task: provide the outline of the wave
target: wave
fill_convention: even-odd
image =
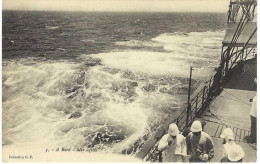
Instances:
[[[205,57],[209,57],[209,53],[210,54],[214,55],[214,57],[218,57],[215,55],[219,55],[221,47],[221,44],[220,44],[222,40],[224,35],[224,31],[209,31],[205,32],[201,32],[181,33],[176,32],[174,33],[167,33],[161,34],[154,38],[153,38],[149,41],[132,40],[126,41],[116,42],[115,44],[120,46],[135,47],[161,48],[162,48],[167,52],[174,52],[177,54],[183,54],[183,56],[188,56],[193,55]]]
[[[131,49],[88,55],[82,55],[75,61],[49,61],[38,58],[26,58],[18,60],[3,60],[2,86],[3,90],[3,147],[23,148],[32,145],[48,148],[64,147],[69,148],[96,148],[103,151],[120,152],[126,148],[130,147],[141,137],[154,129],[165,119],[174,113],[186,100],[189,72],[189,66],[194,65],[192,85],[196,86],[202,80],[209,77],[213,72],[212,68],[218,64],[219,50],[214,47],[219,41],[221,32],[204,32],[206,33],[170,34],[162,34],[147,42],[139,41],[119,42],[115,44],[130,46],[162,47],[168,51],[160,52],[152,52],[148,50],[139,51]]]
[[[46,26],[45,25],[46,29],[52,30],[59,29],[61,27],[57,26]]]
[[[168,33],[162,34],[152,39],[152,41],[155,41],[160,43],[164,43],[164,49],[167,51],[178,51],[182,50],[191,51],[196,51],[197,49],[201,49],[206,46],[211,50],[210,46],[213,46],[214,49],[216,49],[216,44],[219,49],[222,45],[220,44],[222,40],[224,35],[224,31],[209,31],[207,32],[201,32],[181,33]]]
[[[25,147],[29,144],[47,148],[55,148],[59,147],[70,148],[87,148],[94,147],[98,149],[115,152],[119,152],[130,146],[140,137],[156,124],[162,120],[170,113],[175,111],[179,106],[180,101],[175,95],[178,89],[183,86],[179,79],[168,79],[162,80],[158,77],[148,76],[144,74],[136,74],[132,72],[108,67],[98,64],[100,61],[88,56],[84,56],[84,59],[77,63],[65,61],[39,61],[34,64],[26,64],[36,60],[34,59],[24,59],[20,61],[9,60],[3,62],[3,143],[4,147]],[[175,88],[175,94],[163,91],[162,88],[169,89]],[[175,83],[175,87],[170,84]]]
[[[163,44],[157,42],[149,41],[143,41],[135,40],[132,40],[128,41],[124,41],[116,42],[115,44],[120,46],[135,47],[163,47]]]
[[[88,44],[92,44],[96,42],[95,40],[87,39],[82,39],[84,40],[80,40],[80,41],[85,43]]]
[[[57,48],[57,50],[64,51],[66,50],[63,48]]]
[[[170,52],[157,52],[145,51],[127,50],[126,51],[114,52],[89,55],[94,58],[100,59],[102,64],[110,68],[114,68],[122,70],[128,70],[137,74],[145,74],[157,76],[172,76],[183,77],[187,78],[189,75],[189,67],[192,65],[200,71],[194,72],[194,77],[199,78],[209,77],[212,73],[212,70],[202,67],[205,66],[209,66],[211,62],[214,66],[218,61],[218,60],[206,57],[186,54],[182,53]]]

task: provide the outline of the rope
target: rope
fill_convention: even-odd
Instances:
[[[246,49],[245,48],[248,44],[251,39],[257,30],[257,28],[255,28],[254,32],[253,32],[248,40],[242,49],[240,53],[237,57],[236,56],[235,62],[241,53],[242,52]],[[232,67],[234,64],[234,63],[230,66]],[[233,56],[233,55],[232,54],[232,56]]]
[[[224,123],[215,115],[210,111],[210,106],[209,108],[209,113],[219,121],[220,121],[220,123],[226,126],[227,128],[228,126]],[[247,143],[252,149],[257,150],[257,148],[253,147],[251,144]],[[237,134],[235,132],[235,135],[239,137],[239,138],[243,140],[243,138],[242,138]]]
[[[245,25],[246,25],[247,21],[245,23],[246,18],[247,18],[245,14],[243,14],[238,25],[234,35],[233,34],[233,38],[232,38],[230,47],[231,53],[232,54],[236,43],[240,35],[243,30]],[[251,7],[250,5],[249,9],[249,11]]]
[[[233,54],[234,49],[235,47],[235,45],[239,37],[248,21],[248,17],[247,16],[248,14],[252,5],[252,3],[248,6],[247,13],[247,14],[243,14],[238,25],[231,41],[231,43],[229,47],[228,46],[229,52],[229,54]],[[232,56],[228,57],[231,58],[231,57]]]

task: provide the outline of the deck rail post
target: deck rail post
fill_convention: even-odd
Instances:
[[[196,97],[196,106],[195,115],[197,118],[198,114],[198,94]]]
[[[202,103],[202,107],[203,106],[205,98],[205,89],[206,87],[203,88]]]
[[[208,84],[208,92],[210,92],[212,80],[212,78],[211,78]]]
[[[191,104],[189,102],[187,109],[186,123],[186,128],[187,128],[189,124],[190,114],[191,108]]]
[[[188,99],[187,115],[186,120],[186,127],[188,127],[190,117],[191,107],[190,98],[191,88],[191,84],[192,72],[193,68],[191,65],[190,70],[190,75],[189,84]]]
[[[162,151],[159,151],[159,155],[158,153],[159,157],[159,159],[158,159],[161,164],[162,160]]]

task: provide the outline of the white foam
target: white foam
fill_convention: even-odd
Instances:
[[[34,65],[29,65],[27,66],[20,63],[12,62],[7,62],[5,67],[3,69],[3,95],[4,99],[3,106],[3,123],[4,127],[3,132],[5,135],[3,136],[5,144],[9,142],[19,147],[18,145],[22,145],[24,146],[29,143],[40,144],[55,145],[55,142],[50,142],[50,138],[54,135],[57,125],[61,119],[64,119],[66,113],[61,112],[64,106],[63,96],[58,92],[62,91],[63,84],[71,80],[71,76],[78,66],[74,64],[58,63],[42,63]]]
[[[185,34],[183,33],[168,33],[162,34],[156,37],[151,39],[151,41],[144,41],[132,40],[124,42],[116,42],[116,45],[122,45],[130,47],[162,47],[168,52],[152,52],[148,50],[146,51],[127,50],[119,52],[115,52],[96,54],[90,55],[94,58],[98,58],[101,59],[103,64],[109,67],[118,69],[129,70],[136,73],[144,73],[158,76],[163,75],[170,75],[175,76],[188,77],[189,73],[189,67],[194,66],[198,71],[194,71],[194,75],[199,78],[208,77],[212,74],[212,70],[208,69],[218,65],[221,47],[221,40],[224,35],[224,31],[209,31],[207,32],[193,32]]]
[[[152,41],[144,41],[134,40],[131,40],[127,41],[123,41],[117,42],[114,44],[122,46],[135,47],[162,47],[163,45],[164,44]]]
[[[185,54],[167,53],[160,52],[140,51],[122,51],[124,52],[119,52],[103,53],[91,55],[91,57],[101,59],[102,64],[106,65],[107,67],[120,69],[123,70],[129,70],[135,73],[140,74],[148,74],[158,76],[167,75],[183,77],[189,77],[189,67],[192,66],[195,61],[210,61],[211,59],[198,57],[194,56],[185,56]],[[205,69],[200,71],[194,74],[198,77],[202,77],[209,76],[210,70]],[[197,68],[201,69],[201,65]]]
[[[25,59],[23,63],[10,61],[4,62],[3,75],[3,93],[4,97],[3,106],[3,139],[4,147],[10,147],[24,148],[28,145],[31,145],[48,148],[66,147],[83,148],[90,144],[86,139],[84,135],[99,132],[103,132],[108,125],[121,130],[120,135],[127,138],[115,145],[110,151],[120,151],[134,143],[137,139],[143,135],[147,129],[149,122],[148,120],[153,120],[154,114],[162,116],[161,112],[152,106],[146,105],[147,97],[143,91],[141,82],[138,82],[137,90],[128,84],[130,80],[122,77],[122,71],[112,74],[107,72],[104,66],[97,66],[85,69],[84,83],[77,82],[83,77],[76,74],[84,70],[84,62],[76,64],[65,62],[41,62],[31,65],[27,65]],[[83,87],[70,94],[79,93],[71,98],[65,92],[70,86],[75,87]],[[76,119],[68,119],[70,115],[75,112],[80,112],[82,116]],[[157,98],[156,104],[160,102],[160,98]],[[136,99],[136,101],[130,101],[131,98]],[[88,84],[88,89],[83,85]],[[29,59],[27,63],[32,63]],[[116,90],[112,87],[117,86]],[[129,93],[128,90],[134,90]],[[69,114],[64,113],[69,111]]]
[[[222,38],[223,40],[224,31],[209,31],[207,32],[199,32],[181,33],[165,33],[158,36],[152,39],[152,41],[156,41],[162,43],[164,43],[169,44],[167,43],[174,44],[184,44],[182,43],[193,45],[198,45],[202,46],[206,44],[216,43],[216,41],[221,41]]]
[[[184,52],[196,51],[196,49],[204,48],[209,49],[219,49],[224,35],[224,31],[208,31],[206,32],[201,32],[179,33],[165,33],[153,38],[149,41],[132,40],[116,42],[116,45],[132,47],[162,47],[167,51],[186,51]]]
[[[46,26],[46,29],[53,30],[60,28],[59,26]]]
[[[152,126],[149,124],[155,124],[163,120],[166,116],[172,110],[172,106],[178,106],[180,98],[159,92],[160,87],[166,87],[175,89],[183,86],[182,81],[175,80],[177,84],[172,84],[172,78],[166,81],[166,85],[160,86],[157,83],[161,76],[172,77],[178,76],[184,78],[189,76],[189,66],[194,65],[193,77],[198,78],[209,77],[212,72],[212,67],[218,63],[219,50],[213,46],[219,43],[218,39],[213,39],[219,37],[219,33],[209,32],[205,33],[191,33],[187,35],[171,34],[163,34],[147,42],[135,41],[124,43],[116,43],[118,44],[136,47],[140,45],[148,47],[163,47],[169,51],[167,52],[136,51],[131,49],[123,51],[86,55],[81,55],[82,63],[58,62],[55,61],[51,62],[35,60],[22,59],[17,62],[13,60],[9,61],[3,61],[3,139],[4,147],[26,147],[30,145],[41,147],[49,147],[54,148],[62,146],[69,147],[84,147],[89,144],[84,135],[99,132],[104,132],[107,126],[111,126],[121,131],[121,135],[125,135],[126,139],[118,143],[111,146],[113,151],[120,151],[132,144],[148,130]],[[82,116],[75,119],[68,119],[73,112],[80,112]],[[151,91],[145,91],[144,87],[150,84],[153,86]],[[101,59],[101,65],[95,65],[100,61],[91,59],[90,57]],[[135,86],[131,86],[128,82],[135,82]],[[202,42],[196,38],[201,38]],[[82,71],[84,75],[80,74]],[[132,72],[133,77],[130,76]]]

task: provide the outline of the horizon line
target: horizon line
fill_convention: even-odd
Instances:
[[[53,12],[102,12],[119,13],[223,13],[223,14],[227,12],[219,11],[220,12],[216,11],[211,11],[213,12],[207,11],[184,11],[186,10],[180,11],[140,11],[142,10],[134,11],[130,11],[132,10],[126,11],[120,11],[116,10],[112,11],[108,10],[51,10],[37,9],[39,10],[31,9],[2,9],[2,11],[36,11]]]

